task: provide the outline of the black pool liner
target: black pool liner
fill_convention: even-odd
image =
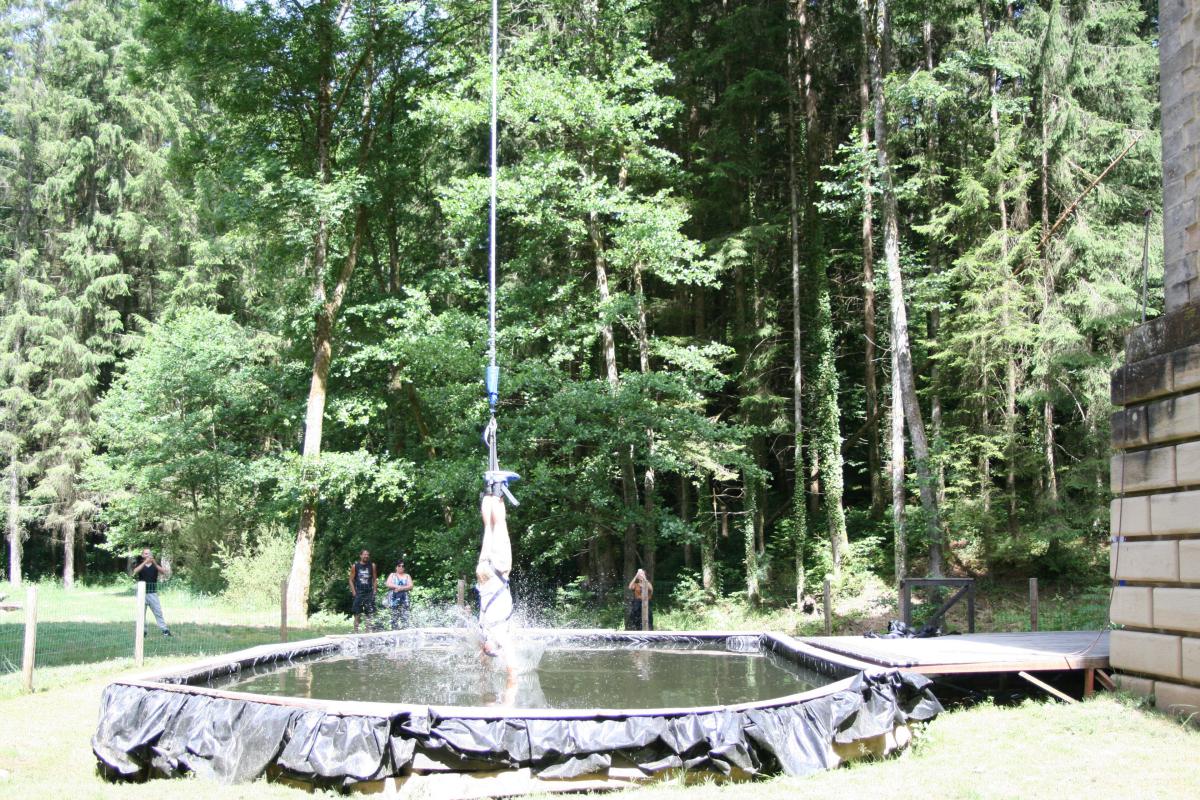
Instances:
[[[192,773],[224,783],[249,782],[265,774],[297,778],[319,786],[341,787],[426,770],[489,771],[528,768],[541,779],[559,779],[603,772],[615,763],[633,764],[647,777],[668,769],[703,769],[721,773],[803,775],[837,765],[831,746],[882,736],[900,725],[929,720],[942,710],[925,676],[893,670],[856,673],[847,680],[802,695],[723,708],[593,712],[508,709],[456,709],[448,707],[391,706],[349,703],[268,701],[260,695],[237,699],[186,685],[222,671],[220,666],[178,673],[153,683],[130,682],[110,684],[103,693],[99,727],[91,743],[102,772],[112,780],[140,780]],[[280,660],[338,649],[327,641],[310,647],[276,648],[266,660]],[[782,637],[762,635],[760,645],[798,658],[805,655]],[[226,668],[230,671],[259,660],[251,657]],[[367,706],[389,709],[385,714],[370,713]]]

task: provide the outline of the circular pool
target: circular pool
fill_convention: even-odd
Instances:
[[[334,637],[254,648],[181,668],[114,683],[106,688],[93,748],[104,773],[117,780],[193,773],[225,782],[249,781],[262,775],[311,785],[399,791],[404,783],[426,784],[441,797],[467,797],[615,787],[664,775],[697,771],[734,778],[777,772],[801,774],[833,766],[853,754],[886,752],[906,743],[909,723],[932,718],[940,709],[924,677],[893,671],[859,672],[859,666],[780,634],[676,633],[522,630],[509,663],[481,656],[464,630],[421,629],[392,633]]]

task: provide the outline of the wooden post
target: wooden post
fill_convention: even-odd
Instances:
[[[650,631],[649,618],[650,598],[648,590],[648,581],[643,572],[640,578],[641,598],[641,627],[642,631]]]
[[[23,682],[26,692],[33,692],[33,674],[36,658],[37,597],[36,585],[29,585],[26,593],[24,642],[22,663],[23,669]]]
[[[1035,577],[1029,579],[1030,614],[1031,626],[1031,630],[1035,632],[1039,630],[1038,590],[1038,579]]]
[[[829,578],[824,579],[823,599],[824,617],[824,630],[826,636],[830,636],[832,632],[831,601],[831,582]]]
[[[288,579],[284,578],[281,582],[280,600],[280,642],[286,643],[288,639],[287,599]]]
[[[969,589],[967,596],[968,624],[968,633],[975,633],[975,609],[976,593],[975,584],[971,583]]]
[[[1095,668],[1089,668],[1085,670],[1083,696],[1086,698],[1090,697],[1094,694],[1095,672]]]
[[[466,608],[465,597],[465,580],[460,578],[457,583],[456,603],[459,608]]]
[[[134,656],[135,666],[139,667],[143,666],[144,658],[145,622],[146,600],[146,582],[139,580],[136,584],[136,602]]]

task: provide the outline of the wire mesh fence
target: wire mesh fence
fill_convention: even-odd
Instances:
[[[303,628],[281,626],[281,604],[254,607],[235,603],[221,597],[194,593],[181,584],[160,584],[157,595],[166,629],[161,631],[150,607],[145,607],[142,649],[145,658],[207,656],[280,641],[284,634],[292,641],[345,631],[345,624],[322,620]],[[136,656],[139,604],[137,585],[131,581],[102,586],[86,586],[64,589],[60,584],[47,582],[34,585],[36,610],[36,669],[95,663]],[[15,588],[0,583],[0,675],[22,670],[31,595],[25,587]]]

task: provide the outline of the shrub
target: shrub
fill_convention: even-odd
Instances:
[[[233,607],[260,610],[278,606],[280,602],[280,584],[289,574],[294,546],[292,532],[278,525],[267,526],[252,534],[242,534],[234,546],[218,545],[216,558],[225,581],[225,588],[221,595],[222,600]]]

